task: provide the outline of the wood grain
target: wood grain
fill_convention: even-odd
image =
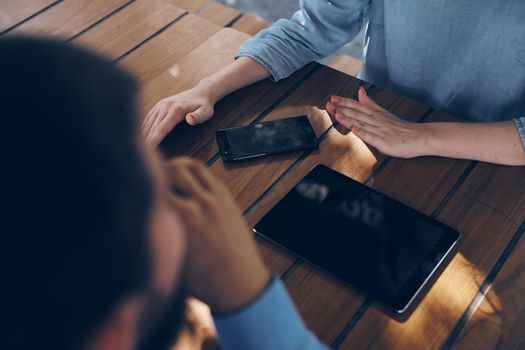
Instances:
[[[141,96],[143,101],[144,88],[160,75],[166,76],[164,79],[175,79],[169,72],[171,66],[176,66],[177,62],[212,36],[221,29],[221,27],[200,18],[192,14],[188,14],[154,38],[150,40],[128,56],[119,61],[119,65],[127,69],[135,75],[139,81],[142,91]],[[159,99],[168,96],[169,91],[164,91],[159,88],[158,94],[152,96],[149,102],[149,106],[153,105]],[[183,73],[191,75],[191,71]],[[146,111],[143,107],[142,111]]]
[[[495,166],[483,163],[477,166],[437,218],[443,222],[455,228],[462,234],[457,254],[407,322],[403,323],[396,322],[383,314],[375,307],[370,308],[343,344],[342,348],[403,349],[411,348],[424,349],[438,349],[447,338],[450,332],[477,292],[479,287],[518,227],[525,218],[525,168]]]
[[[222,4],[214,2],[204,9],[198,13],[200,17],[214,23],[224,27],[229,24],[241,15],[240,11],[234,8],[222,5]]]
[[[500,272],[483,300],[456,340],[453,349],[474,349],[478,350],[491,349],[525,349],[525,324],[522,319],[525,312],[525,237],[522,237]]]
[[[71,0],[67,1],[63,1],[36,17],[24,23],[8,34],[25,34],[46,37],[53,36],[68,39],[78,34],[107,16],[118,9],[131,2],[130,0]]]
[[[203,9],[209,4],[213,1],[211,0],[167,0],[169,1],[174,5],[175,5],[188,12],[196,14],[197,13]]]
[[[113,60],[124,54],[184,14],[184,11],[164,0],[138,0],[128,6],[84,34],[74,41],[74,43],[90,49]]]
[[[271,26],[272,24],[259,17],[254,15],[243,15],[239,20],[232,25],[232,28],[236,29],[245,33],[252,35],[256,35],[258,32]]]
[[[0,34],[16,25],[22,21],[51,5],[57,2],[53,0],[0,0]]]

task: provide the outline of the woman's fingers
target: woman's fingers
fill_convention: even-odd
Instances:
[[[187,114],[185,118],[188,124],[194,126],[202,123],[208,120],[212,117],[214,112],[213,109],[205,105],[201,105],[203,106],[200,106],[195,110]]]
[[[153,138],[155,134],[158,129],[159,124],[162,122],[165,117],[167,113],[167,107],[165,103],[160,103],[158,112],[155,116],[151,124],[151,126],[146,136],[146,140],[151,143]]]
[[[369,97],[366,91],[363,87],[359,87],[358,95],[359,103],[363,106],[369,109],[373,110],[377,112],[383,112],[386,110],[380,106],[373,100]]]
[[[358,101],[351,99],[338,96],[332,96],[330,102],[336,106],[336,108],[339,107],[343,107],[355,109],[360,111],[366,114],[371,115],[377,112],[377,111],[369,108],[359,103]]]
[[[146,117],[143,122],[142,129],[144,136],[148,135],[150,131],[154,121],[157,117],[157,115],[159,112],[159,103],[157,103],[150,111]]]
[[[379,135],[374,133],[370,130],[365,127],[365,128],[354,127],[353,129],[352,127],[352,132],[364,142],[367,144],[372,146],[378,149],[383,148],[380,146],[384,145],[385,139]]]
[[[378,115],[372,115],[365,113],[360,110],[352,108],[340,107],[336,107],[335,112],[336,119],[341,122],[342,119],[344,122],[344,117],[350,118],[368,124],[378,126],[384,124],[381,119]]]
[[[165,115],[158,117],[158,123],[154,125],[151,131],[149,140],[150,144],[157,146],[167,135],[178,124],[183,120],[188,110],[180,106],[176,106],[169,109]]]

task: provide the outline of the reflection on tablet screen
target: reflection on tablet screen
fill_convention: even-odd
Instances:
[[[256,231],[313,263],[398,312],[402,312],[458,238],[458,234],[449,228],[328,168],[319,165],[293,188],[255,227]]]

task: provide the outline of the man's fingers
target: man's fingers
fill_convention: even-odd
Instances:
[[[171,202],[172,204],[178,212],[183,221],[188,221],[186,220],[191,219],[190,214],[194,214],[197,211],[198,207],[197,203],[193,200],[176,195],[172,195],[171,198]]]
[[[195,176],[194,171],[191,171],[190,168],[194,162],[188,159],[180,159],[173,162],[169,169],[168,175],[169,177],[171,186],[177,191],[181,193],[182,195],[200,200],[208,198],[209,194],[198,179]]]
[[[195,178],[201,185],[206,190],[212,192],[214,184],[217,180],[212,176],[208,169],[200,162],[192,161],[192,164],[189,165],[190,169],[195,177]]]

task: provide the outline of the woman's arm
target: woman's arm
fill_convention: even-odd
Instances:
[[[514,121],[491,123],[413,123],[402,120],[378,105],[368,97],[365,90],[361,88],[358,95],[359,101],[338,97],[332,97],[331,101],[327,103],[327,110],[336,116],[337,120],[365,142],[385,154],[403,158],[409,158],[421,156],[440,156],[454,158],[476,160],[505,165],[525,165],[525,149]]]
[[[291,19],[282,19],[278,21],[271,27],[260,32],[241,46],[238,56],[248,56],[265,66],[271,74],[272,79],[276,81],[286,77],[310,62],[328,56],[356,37],[366,22],[365,13],[372,0],[302,0],[300,10],[295,13]]]

